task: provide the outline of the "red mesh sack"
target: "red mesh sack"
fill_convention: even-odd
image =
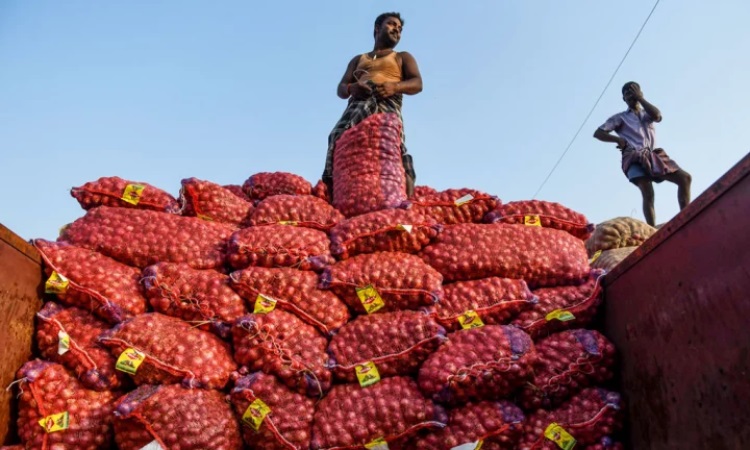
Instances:
[[[292,313],[307,323],[315,327],[324,334],[328,334],[344,325],[350,318],[347,306],[331,291],[318,289],[318,276],[312,272],[288,268],[250,267],[230,274],[230,281],[234,290],[247,299],[254,312],[263,311],[271,305]]]
[[[389,313],[361,316],[343,326],[331,340],[328,349],[330,357],[329,365],[337,379],[354,383],[358,382],[357,371],[368,369],[366,363],[374,364],[381,378],[392,376],[416,374],[418,367],[445,339],[445,330],[433,319],[421,312],[407,311],[398,311]]]
[[[413,196],[417,198],[427,196],[437,195],[439,192],[435,189],[429,186],[423,185],[415,186]]]
[[[406,177],[402,159],[400,132],[402,125],[397,114],[388,113],[370,115],[358,124],[344,132],[336,142],[333,164],[333,205],[346,216],[350,217],[378,210],[398,207],[407,199],[406,190]]]
[[[140,271],[94,251],[62,242],[57,243],[38,239],[33,241],[44,261],[45,273],[49,278],[45,285],[45,292],[56,294],[60,301],[69,306],[76,306],[91,312],[111,323],[116,323],[147,311],[147,302],[140,290]]]
[[[312,397],[321,396],[330,389],[331,381],[331,374],[327,368],[328,357],[326,353],[327,341],[314,327],[306,324],[294,315],[281,310],[274,310],[267,313],[248,315],[239,320],[232,329],[235,361],[253,371],[259,370],[275,375],[285,384],[296,391]]]
[[[613,344],[597,331],[581,329],[575,329],[554,334],[535,343],[538,359],[535,365],[533,380],[524,386],[520,396],[520,405],[530,412],[540,408],[550,409],[559,405],[582,388],[599,385],[614,377],[615,348]]]
[[[238,197],[244,200],[250,200],[249,198],[244,191],[241,185],[233,184],[229,184],[227,185],[223,185],[224,188],[234,194]]]
[[[512,317],[535,304],[537,300],[523,280],[516,280],[504,278],[492,277],[478,280],[451,283],[443,286],[443,299],[428,310],[443,327],[451,331],[456,331],[465,328],[470,328],[477,325],[498,325],[507,324]]]
[[[276,195],[265,199],[258,204],[249,221],[252,226],[279,224],[293,225],[325,231],[331,228],[345,217],[327,202],[311,195]]]
[[[41,356],[47,360],[62,364],[74,373],[86,388],[98,391],[120,389],[128,379],[123,373],[115,371],[115,361],[106,349],[99,345],[98,338],[104,331],[108,330],[110,326],[82,309],[76,308],[64,308],[53,302],[47,302],[37,314],[36,338]]]
[[[62,365],[43,361],[37,359],[24,364],[17,373],[19,388],[18,434],[26,449],[37,449],[48,450],[68,448],[79,450],[103,450],[110,449],[112,445],[112,411],[116,393],[109,391],[99,392],[87,389],[73,376],[68,373]]]
[[[344,220],[335,226],[330,233],[332,254],[340,259],[346,259],[357,254],[378,252],[379,251],[410,253],[416,253],[429,243],[438,234],[442,227],[433,220],[413,211],[398,209],[392,209],[369,213]]]
[[[331,201],[330,193],[327,185],[320,179],[315,185],[312,190],[312,195],[316,197],[326,201],[326,202],[330,203]]]
[[[535,339],[546,336],[553,332],[567,329],[585,327],[592,322],[602,301],[602,295],[601,280],[604,272],[600,270],[592,270],[586,283],[576,286],[566,286],[537,289],[531,292],[538,298],[538,302],[530,308],[522,312],[513,320],[512,324],[524,330]]]
[[[420,252],[420,256],[443,275],[446,281],[459,281],[491,277],[493,276],[525,280],[530,287],[554,286],[579,283],[587,277],[590,271],[587,254],[583,242],[567,233],[554,229],[501,224],[460,224],[445,227],[432,244],[426,247]]]
[[[423,396],[414,380],[407,377],[394,377],[385,379],[364,389],[357,384],[336,385],[327,396],[319,402],[315,414],[313,428],[312,450],[327,449],[360,449],[378,439],[391,443],[401,441],[411,437],[421,429],[440,428],[447,423],[447,414],[441,406],[434,404]]]
[[[175,262],[184,262],[197,269],[219,268],[223,265],[225,242],[234,229],[225,225],[193,218],[142,210],[126,210],[121,208],[100,207],[89,211],[84,217],[78,219],[65,229],[60,239],[76,245],[98,251],[123,263],[142,268],[160,261]]]
[[[603,437],[599,443],[585,447],[584,450],[624,450],[625,448],[623,444],[619,442],[614,441],[611,437]]]
[[[414,197],[410,202],[410,209],[432,218],[439,223],[449,225],[463,223],[481,223],[485,215],[500,204],[500,200],[496,197],[471,189],[449,189],[441,192],[419,196],[415,193]]]
[[[237,367],[232,358],[229,346],[211,333],[200,330],[178,319],[156,313],[146,313],[124,322],[102,335],[99,340],[118,361],[117,368],[130,374],[137,385],[182,383],[188,387],[223,388],[229,379],[230,375]]]
[[[515,449],[523,431],[524,413],[515,405],[505,400],[496,402],[490,401],[485,401],[477,403],[470,403],[462,407],[450,410],[448,424],[445,428],[431,432],[425,436],[414,439],[409,447],[418,450],[438,450],[451,449],[462,445],[481,442],[481,449],[498,450],[504,449],[511,450]]]
[[[419,385],[423,392],[437,402],[454,405],[472,401],[501,399],[533,377],[532,365],[537,357],[531,338],[524,332],[512,326],[488,325],[483,327],[459,331],[448,335],[448,341],[427,359],[420,369],[418,379]]]
[[[195,270],[185,264],[165,263],[158,263],[143,270],[142,277],[144,291],[151,305],[156,311],[166,315],[179,318],[197,325],[202,329],[214,331],[222,337],[229,337],[232,322],[248,313],[244,301],[231,287],[228,276],[213,270]]]
[[[238,423],[225,399],[225,395],[216,390],[189,389],[176,385],[153,386],[144,385],[117,400],[114,413],[115,439],[119,450],[139,450],[155,448],[156,443],[163,449],[200,450],[204,449],[221,450],[241,450],[243,446]],[[154,447],[146,447],[150,443]]]
[[[83,209],[87,210],[101,206],[133,208],[175,213],[179,212],[179,205],[176,199],[168,193],[147,183],[130,181],[114,176],[112,177],[103,177],[99,179],[71,189],[71,194],[79,203]]]
[[[302,177],[294,174],[283,172],[262,172],[250,176],[243,184],[242,189],[251,200],[262,200],[268,197],[279,195],[310,195],[312,191],[312,185]]]
[[[327,265],[334,262],[329,249],[330,243],[326,233],[314,229],[284,225],[270,225],[261,227],[252,227],[239,230],[233,234],[229,240],[227,260],[235,269],[241,269],[249,266],[276,267],[292,267],[302,270],[320,270]]]
[[[245,443],[252,449],[263,450],[309,450],[315,407],[315,400],[294,392],[276,380],[274,376],[258,372],[239,379],[231,392],[231,402],[237,416],[241,418],[243,426],[242,430]]]
[[[414,310],[434,304],[442,298],[442,276],[416,256],[401,253],[381,252],[378,253],[358,255],[329,267],[321,274],[321,287],[331,289],[354,311],[360,314],[408,309]]]
[[[246,226],[253,211],[253,204],[247,199],[240,198],[234,193],[218,184],[194,178],[188,178],[181,181],[182,187],[180,192],[182,203],[182,216],[195,216],[202,219],[226,224],[235,227]]]
[[[588,239],[594,229],[594,225],[587,220],[585,216],[558,203],[538,200],[529,200],[525,201],[516,201],[501,205],[486,215],[484,221],[489,224],[499,222],[511,224],[525,224],[531,226],[539,226],[557,229],[565,231],[578,238],[584,240]]]
[[[570,448],[574,445],[582,447],[598,443],[605,437],[610,435],[622,428],[622,416],[620,395],[614,392],[596,388],[586,388],[570,400],[553,411],[549,411],[541,409],[527,417],[524,427],[524,434],[518,447],[521,450],[556,450],[561,447],[553,439]],[[576,441],[571,444],[571,438]]]

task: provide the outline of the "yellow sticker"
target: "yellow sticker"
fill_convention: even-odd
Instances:
[[[298,226],[298,222],[296,221],[279,221],[278,224],[285,225],[294,226]]]
[[[388,444],[387,443],[383,437],[378,437],[372,441],[364,445],[366,449],[375,450],[389,450]]]
[[[471,329],[480,327],[484,326],[484,323],[476,312],[472,310],[468,310],[458,317],[458,321],[463,329]]]
[[[138,184],[128,184],[125,188],[121,198],[124,201],[133,205],[137,205],[140,201],[144,190],[146,186]]]
[[[574,313],[560,309],[552,311],[545,316],[546,321],[557,320],[563,322],[569,321],[575,319]]]
[[[356,293],[367,313],[369,314],[377,311],[385,306],[385,304],[380,295],[377,291],[371,284],[362,288],[355,288]]]
[[[597,250],[593,255],[589,261],[589,264],[593,264],[601,255],[602,254],[602,250]]]
[[[256,299],[253,313],[258,314],[266,314],[274,310],[277,302],[276,300],[263,295],[264,294],[259,294]]]
[[[38,421],[39,425],[43,427],[47,433],[51,433],[59,431],[68,429],[70,424],[69,423],[69,415],[67,411],[61,413],[53,414],[41,419]]]
[[[355,372],[361,386],[366,387],[376,383],[380,380],[380,376],[376,366],[373,362],[369,361],[362,364],[357,364],[355,367]]]
[[[129,374],[135,375],[139,366],[141,365],[145,358],[145,354],[133,348],[129,348],[121,353],[116,363],[116,369]]]
[[[483,440],[479,440],[479,441],[463,444],[453,447],[449,450],[479,450],[482,448],[483,444]]]
[[[252,427],[255,431],[259,430],[265,418],[272,410],[260,399],[255,399],[248,407],[245,411],[242,417],[242,421]]]
[[[58,333],[58,355],[62,355],[68,352],[70,347],[70,338],[68,334],[64,331],[60,330]]]
[[[64,276],[60,274],[55,271],[54,270],[48,279],[45,284],[45,293],[52,294],[62,294],[66,293],[69,286],[69,280]]]
[[[404,231],[408,232],[406,233],[411,233],[413,229],[413,225],[409,224],[398,224],[397,229]]]
[[[576,440],[563,428],[557,424],[553,422],[545,429],[544,436],[549,440],[557,444],[561,449],[565,450],[569,450],[573,448],[576,444]]]
[[[535,226],[540,227],[542,226],[541,222],[540,217],[539,215],[525,215],[524,218],[524,225],[529,226]]]
[[[460,206],[469,202],[474,199],[473,195],[469,194],[466,195],[454,201],[455,206]]]
[[[213,221],[213,218],[209,216],[201,214],[197,214],[196,217],[202,220],[209,221]]]

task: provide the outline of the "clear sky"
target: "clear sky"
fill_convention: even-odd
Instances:
[[[415,160],[419,183],[439,188],[470,187],[497,195],[506,202],[531,198],[584,119],[654,4],[654,0],[610,1],[475,0],[464,2],[427,0],[291,1],[115,1],[1,0],[0,15],[0,222],[25,238],[56,238],[59,228],[84,214],[68,189],[100,177],[113,175],[150,183],[177,195],[181,179],[193,176],[223,184],[239,183],[260,170],[297,172],[315,184],[322,172],[328,133],[346,106],[334,91],[350,57],[372,49],[372,22],[380,12],[397,10],[406,18],[400,49],[414,54],[424,77],[424,92],[405,99],[404,113],[408,147]],[[612,114],[626,109],[619,92],[624,81],[639,80],[646,98],[663,110],[664,121],[657,125],[657,143],[693,176],[694,198],[750,151],[747,132],[750,121],[750,2],[746,0],[662,0],[633,50],[581,134],[537,198],[560,202],[587,215],[593,223],[622,215],[642,218],[640,193],[621,173],[616,147],[593,140],[592,132]],[[676,186],[664,182],[656,187],[657,222],[666,221],[677,212]]]

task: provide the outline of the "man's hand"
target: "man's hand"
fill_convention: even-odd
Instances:
[[[399,93],[398,88],[398,82],[385,82],[380,85],[376,85],[375,90],[378,96],[382,98],[386,98],[390,97]]]
[[[644,99],[643,93],[639,86],[634,84],[632,84],[628,87],[627,96],[639,102],[640,102]]]
[[[627,142],[624,138],[620,137],[617,137],[617,148],[621,150],[624,150],[627,146]]]
[[[372,90],[370,86],[363,82],[357,82],[355,83],[350,83],[349,85],[348,92],[356,99],[363,99],[368,97],[372,95]]]

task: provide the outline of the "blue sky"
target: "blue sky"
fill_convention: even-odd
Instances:
[[[651,9],[654,2],[476,0],[464,3],[432,0],[389,1],[257,2],[143,1],[112,2],[3,0],[0,4],[0,187],[5,194],[0,209],[0,222],[25,238],[55,238],[60,227],[84,214],[68,190],[98,177],[113,175],[148,182],[177,195],[181,179],[193,176],[223,184],[239,183],[259,171],[289,171],[315,182],[323,169],[327,135],[346,105],[334,91],[350,57],[372,48],[372,22],[379,12],[398,10],[406,18],[400,49],[414,54],[424,77],[424,92],[405,100],[404,114],[408,148],[414,157],[419,183],[439,188],[469,187],[495,194],[505,201],[531,198],[585,117]],[[622,215],[642,218],[640,195],[619,170],[619,151],[590,137],[607,117],[625,108],[618,90],[625,81],[639,80],[647,99],[662,109],[664,121],[657,125],[657,143],[693,175],[694,198],[750,151],[746,130],[750,119],[750,26],[750,1],[662,0],[635,47],[581,134],[537,198],[560,202],[581,212],[595,222]],[[666,221],[677,212],[676,186],[664,182],[656,187],[657,222]]]

